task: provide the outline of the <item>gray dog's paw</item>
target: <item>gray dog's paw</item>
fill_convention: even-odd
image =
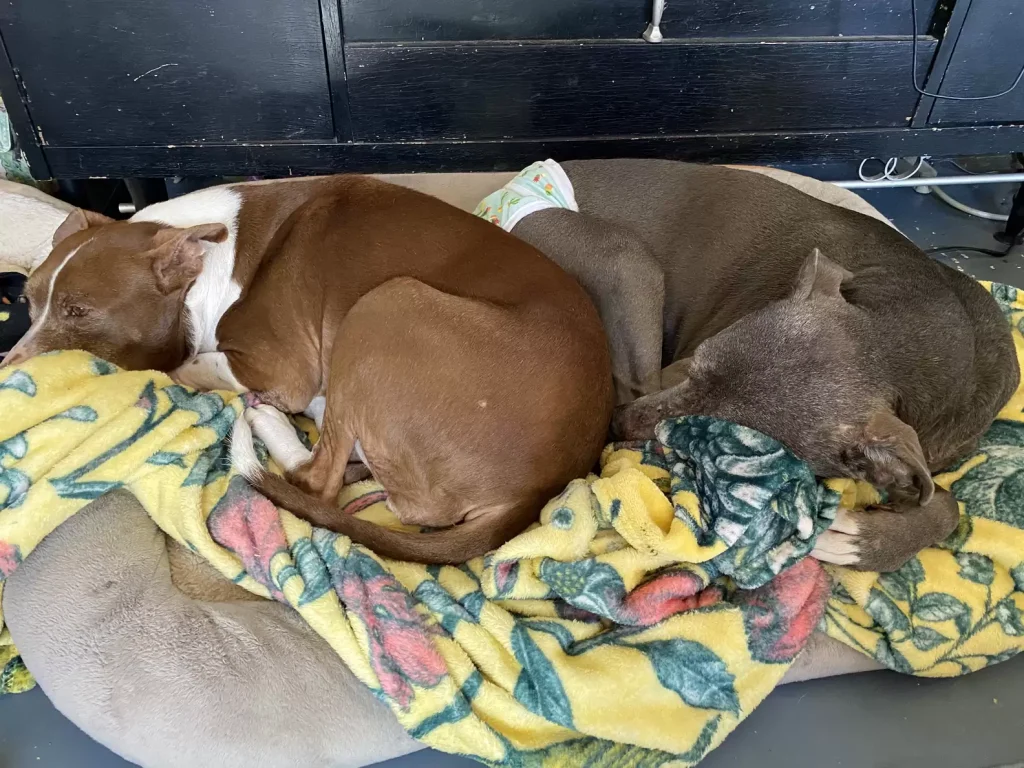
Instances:
[[[650,439],[654,437],[655,427],[662,417],[661,413],[654,407],[649,406],[641,402],[642,400],[626,405],[617,407],[613,413],[612,426],[612,434],[616,440],[626,441]]]
[[[891,547],[880,534],[880,527],[875,516],[890,516],[897,513],[879,510],[872,512],[856,511],[841,509],[829,529],[819,536],[811,555],[820,561],[864,571],[885,571],[898,570],[915,552],[903,553],[890,551]]]
[[[865,510],[840,510],[830,528],[819,536],[811,555],[821,561],[850,568],[854,570],[888,572],[897,570],[920,551],[941,542],[956,528],[959,518],[959,509],[955,498],[945,490],[937,489],[935,495],[927,505],[907,504],[871,507]]]

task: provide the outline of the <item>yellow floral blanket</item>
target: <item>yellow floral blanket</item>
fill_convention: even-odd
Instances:
[[[493,553],[456,568],[385,561],[342,537],[310,526],[267,502],[229,468],[225,439],[244,402],[235,396],[189,392],[158,373],[121,371],[82,352],[46,355],[0,374],[0,578],[5,579],[49,532],[92,500],[116,487],[129,487],[159,526],[245,588],[292,605],[383,701],[412,735],[434,747],[500,765],[693,765],[724,738],[774,688],[817,626],[902,672],[952,676],[1010,657],[1024,645],[1024,521],[1018,477],[1024,468],[1024,393],[1017,393],[977,455],[940,479],[964,504],[964,523],[943,549],[928,550],[895,575],[858,574],[835,569],[834,587],[819,563],[805,556],[840,506],[874,499],[873,490],[846,480],[817,483],[807,467],[773,440],[743,427],[697,416],[664,423],[652,443],[606,448],[600,476],[575,482],[545,507],[540,524]],[[390,524],[380,488],[366,483],[347,488],[340,500],[346,511]],[[1,683],[15,691],[30,679],[12,648],[0,649]],[[992,290],[1014,325],[1019,350],[1024,309],[1013,289],[997,286]]]
[[[1020,387],[981,441],[975,454],[935,479],[938,485],[952,492],[961,506],[960,527],[939,547],[927,549],[896,572],[888,574],[859,573],[839,568],[830,569],[835,580],[824,623],[826,632],[896,671],[930,677],[948,677],[963,674],[1009,659],[1024,648],[1024,384]],[[1011,286],[986,283],[1012,328],[1018,359],[1024,371],[1024,294]]]

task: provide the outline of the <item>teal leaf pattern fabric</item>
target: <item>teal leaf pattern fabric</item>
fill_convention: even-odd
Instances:
[[[719,656],[702,644],[692,641],[680,639],[658,641],[632,646],[644,652],[654,667],[659,681],[667,688],[674,691],[688,704],[695,707],[718,710],[738,714],[740,709],[739,700],[734,685],[734,679]]]

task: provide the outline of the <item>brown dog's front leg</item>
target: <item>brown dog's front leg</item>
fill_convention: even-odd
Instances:
[[[819,537],[812,555],[821,561],[848,567],[854,570],[888,572],[897,570],[911,558],[922,550],[941,542],[955,530],[959,521],[959,509],[956,499],[947,491],[936,488],[934,496],[927,504],[902,503],[859,510],[840,510],[833,525]]]

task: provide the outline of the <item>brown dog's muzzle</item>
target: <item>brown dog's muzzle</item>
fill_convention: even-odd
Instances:
[[[22,339],[14,347],[0,362],[0,369],[10,366],[21,364],[37,354],[37,351],[31,342],[26,343],[26,339]]]

